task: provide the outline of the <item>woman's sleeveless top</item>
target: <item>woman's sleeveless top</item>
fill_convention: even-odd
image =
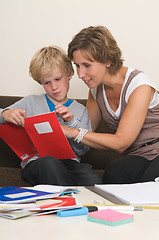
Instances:
[[[155,157],[159,155],[159,142],[157,142],[153,144],[142,147],[143,144],[147,143],[156,139],[159,138],[159,104],[154,107],[150,109],[148,109],[148,112],[145,121],[141,130],[138,136],[131,146],[127,149],[126,149],[124,153],[129,155],[131,154],[135,155],[142,156],[150,160],[154,159]],[[132,80],[140,71],[138,70],[134,70],[130,75],[127,81],[121,94],[122,94],[121,99],[121,110],[119,116],[120,117],[115,118],[111,115],[107,109],[104,101],[102,84],[98,85],[97,91],[96,100],[101,111],[103,119],[105,120],[112,129],[117,130],[120,121],[127,105],[125,98],[126,92],[129,85]]]

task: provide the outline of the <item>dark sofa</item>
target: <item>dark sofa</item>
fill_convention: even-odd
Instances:
[[[18,157],[2,139],[0,137],[0,185],[1,187],[8,186],[30,186],[29,184],[22,179],[21,178],[21,169],[20,165],[21,161]],[[88,152],[83,156],[82,157],[81,162],[85,162],[90,164],[93,166],[93,170],[102,177],[102,175],[105,167],[108,162],[119,156],[119,154],[114,152],[107,151],[103,151],[91,148],[89,152]],[[13,96],[0,96],[0,108],[3,108],[8,106],[20,99],[21,99],[21,97]],[[112,131],[105,124],[102,119],[96,131],[99,132],[107,132],[111,133]],[[86,105],[86,99],[77,99],[77,101],[85,105]],[[16,140],[16,135],[15,137],[15,142]]]

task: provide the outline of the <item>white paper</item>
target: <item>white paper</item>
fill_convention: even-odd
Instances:
[[[19,192],[21,193],[7,194],[5,195],[6,197],[14,199],[17,198],[19,198],[31,196],[36,196],[36,193],[30,192]]]
[[[36,185],[33,187],[32,188],[32,189],[40,191],[43,191],[51,193],[62,193],[68,190],[69,191],[78,191],[76,188],[72,187],[65,186],[67,187],[54,185],[49,185],[45,184],[47,185],[39,184],[41,185]]]
[[[128,204],[133,205],[141,205],[139,206],[146,205],[158,205],[159,203],[159,183],[153,182],[143,182],[145,183],[127,184],[111,184],[95,185],[95,187],[119,199]]]

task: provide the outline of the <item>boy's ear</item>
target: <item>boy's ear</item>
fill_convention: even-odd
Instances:
[[[73,72],[68,76],[69,80],[71,79],[74,73]]]

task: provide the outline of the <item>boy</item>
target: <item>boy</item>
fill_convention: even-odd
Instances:
[[[84,128],[91,132],[91,125],[88,113],[85,107],[74,100],[68,99],[67,94],[69,87],[69,81],[74,73],[72,64],[63,50],[57,47],[49,46],[51,47],[45,47],[41,49],[36,53],[31,61],[29,71],[32,78],[40,84],[41,84],[46,93],[39,95],[31,95],[23,98],[19,101],[7,108],[0,110],[0,124],[6,122],[11,122],[19,126],[24,127],[24,117],[28,117],[49,112],[55,111],[56,114],[61,125],[77,128]],[[28,159],[24,162],[21,163],[22,170],[21,177],[32,185],[43,184],[66,185],[93,185],[96,183],[100,183],[100,178],[92,172],[92,167],[88,164],[80,163],[80,156],[86,153],[89,149],[87,146],[70,139],[69,142],[76,156],[76,159],[65,159],[59,160],[51,156],[46,156],[42,158],[38,156]]]

